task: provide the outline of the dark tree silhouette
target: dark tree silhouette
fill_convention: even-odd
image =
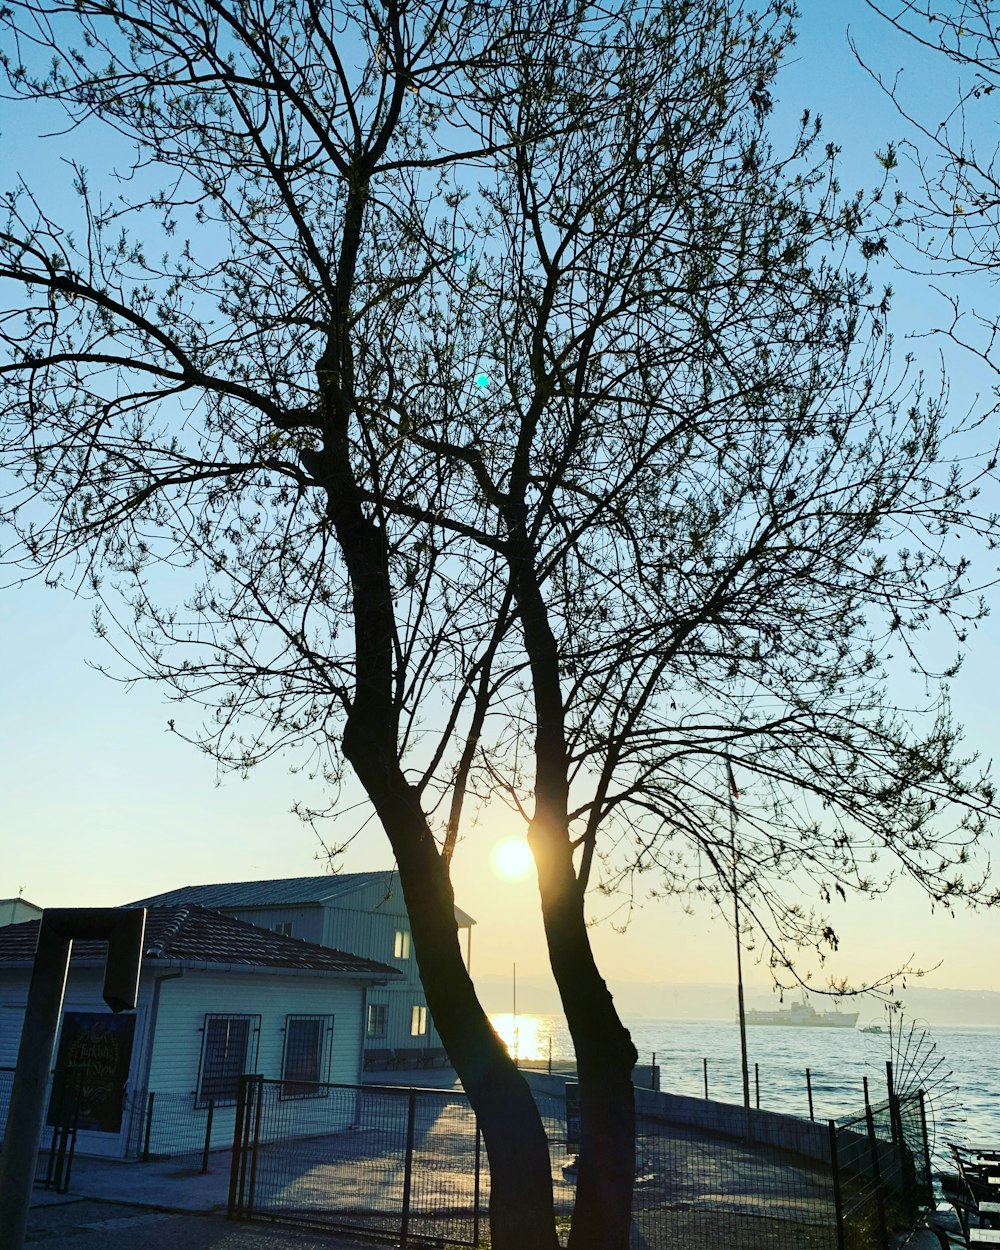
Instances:
[[[891,649],[911,652],[932,620],[962,629],[975,613],[962,541],[988,524],[974,514],[975,461],[952,467],[944,412],[885,357],[885,298],[869,287],[861,202],[843,198],[810,117],[781,156],[767,142],[771,88],[791,36],[791,5],[491,3],[259,0],[15,0],[2,10],[10,92],[67,111],[66,151],[79,132],[134,156],[118,184],[75,168],[76,205],[51,209],[22,183],[10,188],[0,250],[5,347],[2,451],[16,559],[99,597],[98,623],[139,673],[215,710],[199,741],[226,765],[245,769],[275,750],[312,751],[335,802],[345,761],[359,779],[396,855],[429,1007],[482,1124],[490,1159],[492,1244],[500,1250],[556,1246],[548,1147],[529,1092],[482,1013],[458,946],[449,869],[472,806],[500,793],[525,815],[550,958],[577,1053],[583,1141],[570,1246],[625,1250],[634,1167],[633,1048],[590,950],[584,895],[653,870],[659,889],[710,893],[730,888],[730,850],[718,799],[727,759],[757,795],[740,820],[736,854],[742,903],[785,966],[796,943],[831,944],[836,935],[786,891],[792,870],[809,872],[819,895],[878,888],[872,858],[880,851],[939,899],[983,894],[958,868],[995,810],[992,788],[959,756],[941,685],[928,674],[930,715],[895,707],[888,688]]]

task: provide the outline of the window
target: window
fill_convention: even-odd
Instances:
[[[323,1096],[327,1091],[318,1087],[326,1078],[324,1059],[327,1052],[326,1040],[328,1032],[332,1027],[332,1018],[325,1016],[286,1016],[281,1096],[285,1098],[294,1098]]]
[[[273,925],[273,931],[277,934],[290,937],[293,935],[293,922],[279,922]]]
[[[236,1102],[240,1076],[252,1067],[251,1040],[259,1033],[260,1015],[209,1015],[205,1016],[203,1048],[198,1095],[198,1106],[206,1106],[211,1099],[217,1104]]]
[[[383,1003],[370,1003],[368,1007],[367,1024],[367,1037],[385,1037],[387,1024],[387,1005]]]
[[[422,1036],[426,1034],[427,1030],[427,1010],[426,1006],[418,1005],[413,1005],[411,1015],[411,1036]]]
[[[409,959],[410,955],[410,935],[409,931],[403,930],[397,930],[395,934],[394,949],[394,957],[398,959],[405,960]]]

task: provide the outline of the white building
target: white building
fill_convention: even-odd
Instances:
[[[220,1146],[232,1141],[238,1077],[247,1071],[280,1080],[282,1099],[313,1099],[312,1112],[298,1107],[297,1124],[303,1132],[315,1118],[315,1131],[331,1132],[352,1121],[352,1096],[319,1089],[319,1082],[359,1084],[368,997],[401,975],[391,966],[275,933],[194,905],[152,906],[148,914],[137,1010],[114,1015],[101,1000],[106,945],[89,941],[74,942],[54,1065],[57,1071],[72,1068],[81,1087],[78,1151],[119,1157],[140,1152],[147,1140],[152,1153],[201,1148],[212,1104],[213,1140]],[[38,921],[0,927],[0,1079],[0,1126],[5,1119],[38,930]]]
[[[366,1045],[372,1050],[392,1049],[439,1048],[441,1043],[429,1015],[412,947],[409,920],[397,874],[393,871],[371,872],[181,887],[135,903],[144,906],[192,903],[227,914],[285,935],[355,953],[394,967],[401,974],[400,978],[370,991],[366,1007]],[[467,960],[471,958],[471,929],[475,920],[456,907],[456,924],[464,932]]]
[[[20,896],[16,898],[0,899],[0,927],[40,918],[42,909]]]

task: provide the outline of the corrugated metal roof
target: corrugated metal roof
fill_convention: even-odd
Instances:
[[[183,887],[135,901],[131,906],[154,906],[192,903],[210,909],[231,910],[259,907],[276,907],[324,903],[372,886],[378,886],[387,892],[399,888],[396,870],[381,871],[240,882],[218,883]],[[464,927],[476,924],[471,916],[455,907],[457,925]]]
[[[186,886],[135,901],[133,906],[147,906],[191,903],[214,909],[229,909],[247,907],[271,907],[317,903],[384,882],[387,890],[395,873],[391,871],[373,872],[236,882]]]
[[[153,906],[148,909],[143,958],[169,962],[188,961],[348,974],[366,980],[396,979],[402,975],[398,969],[348,953],[277,934],[271,931],[199,906],[188,904],[177,906]],[[39,921],[34,920],[0,928],[0,964],[30,964],[35,952]],[[103,957],[106,944],[90,941],[74,942],[73,954],[81,959]]]

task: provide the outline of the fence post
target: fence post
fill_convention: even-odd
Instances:
[[[64,1073],[58,1069],[53,1072],[49,1103],[50,1114],[53,1121],[44,1188],[48,1190],[53,1189],[61,1120],[62,1116],[61,1109],[63,1098]]]
[[[64,1105],[60,1115],[61,1120],[59,1152],[56,1170],[56,1191],[61,1194],[68,1190],[77,1137],[80,1103],[82,1095],[82,1072],[76,1071],[73,1081],[67,1076]]]
[[[44,1186],[46,1190],[54,1189],[58,1193],[64,1193],[68,1187],[72,1155],[75,1149],[81,1091],[81,1074],[74,1068],[56,1070],[53,1074],[49,1106],[53,1127]]]
[[[934,1187],[925,1108],[925,1093],[921,1089],[918,1094],[923,1150],[925,1167],[926,1185],[925,1198],[933,1208],[935,1202],[934,1193]]]
[[[209,1155],[214,1114],[214,1108],[215,1102],[214,1098],[210,1098],[208,1108],[205,1139],[203,1153],[202,1166],[201,1170],[203,1174],[208,1172]]]
[[[810,1121],[815,1122],[813,1095],[810,1068],[806,1067],[806,1074],[808,1100],[809,1114]]]
[[[475,1160],[474,1183],[473,1232],[473,1244],[478,1247],[479,1241],[480,1206],[481,1196],[481,1137],[477,1115],[474,1120],[475,1126]]]
[[[707,1057],[703,1057],[704,1095],[705,1099],[708,1100],[709,1096],[708,1075],[708,1066]]]
[[[408,1245],[408,1236],[412,1175],[412,1161],[415,1131],[416,1092],[411,1090],[408,1096],[407,1121],[401,1223],[400,1246],[405,1249]]]
[[[74,1117],[70,1138],[69,1146],[62,1186],[59,1192],[64,1193],[68,1191],[71,1172],[75,1154],[75,1149],[77,1141],[78,1125],[78,1117],[79,1107],[77,1107],[77,1113]]]
[[[880,1162],[878,1154],[878,1143],[875,1135],[873,1114],[870,1105],[866,1108],[866,1121],[869,1140],[878,1216],[881,1235],[881,1245],[885,1248],[888,1244],[888,1234]]]
[[[248,1085],[249,1078],[243,1074],[239,1079],[236,1108],[230,1175],[230,1184],[227,1215],[231,1220],[242,1214],[242,1176],[244,1168],[244,1139]]]
[[[254,1204],[260,1133],[261,1128],[264,1079],[262,1075],[255,1075],[251,1078],[255,1084],[253,1139],[251,1155],[249,1181],[246,1214],[251,1217]]]
[[[890,1129],[892,1142],[895,1146],[898,1141],[896,1116],[893,1109],[894,1108],[895,1096],[893,1074],[893,1065],[891,1060],[887,1060],[886,1065],[887,1089],[890,1119]]]
[[[148,1095],[142,1157],[143,1162],[149,1162],[150,1150],[151,1132],[152,1128],[155,1093],[151,1090]]]
[[[844,1218],[840,1178],[836,1123],[832,1119],[828,1121],[830,1144],[831,1164],[833,1184],[836,1225],[837,1250],[845,1250],[845,1239]]]

